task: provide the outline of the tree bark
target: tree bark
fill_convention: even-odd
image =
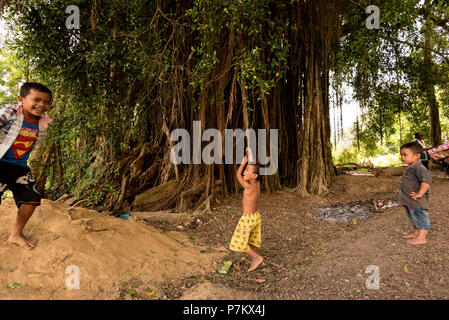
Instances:
[[[430,126],[430,139],[433,146],[441,145],[441,128],[439,114],[439,105],[436,99],[435,90],[435,82],[433,78],[434,73],[433,72],[434,68],[430,49],[434,48],[433,47],[431,36],[431,31],[432,25],[428,17],[426,17],[426,22],[424,27],[425,47],[428,49],[424,49],[424,82],[428,107],[429,118]],[[430,7],[430,2],[426,0],[426,11],[428,11]]]

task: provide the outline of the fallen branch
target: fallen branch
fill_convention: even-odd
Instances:
[[[356,163],[350,162],[348,163],[338,164],[334,165],[337,167],[341,167],[345,166],[350,165],[354,166],[358,168],[368,168],[368,169],[372,168],[371,166],[361,165]]]

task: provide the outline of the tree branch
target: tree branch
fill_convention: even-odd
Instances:
[[[421,48],[432,52],[442,57],[445,62],[449,63],[449,58],[447,57],[442,53],[431,48],[426,47],[428,46],[412,43],[407,41],[401,40],[392,37],[380,35],[378,36],[386,40],[391,41],[397,42],[408,45],[408,46]]]

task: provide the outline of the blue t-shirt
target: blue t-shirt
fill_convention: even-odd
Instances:
[[[39,133],[39,125],[37,120],[34,121],[29,119],[24,118],[21,129],[13,144],[0,160],[1,161],[6,162],[24,167],[28,166],[27,165],[27,161],[29,158],[31,149],[36,141]]]

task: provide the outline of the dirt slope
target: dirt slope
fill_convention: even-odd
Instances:
[[[0,207],[0,298],[5,299],[107,299],[130,298],[159,298],[163,297],[158,289],[161,283],[203,273],[217,268],[217,262],[221,262],[225,248],[217,246],[207,248],[191,242],[187,236],[176,232],[160,232],[153,227],[130,221],[102,215],[95,211],[78,208],[72,209],[45,199],[37,210],[25,228],[25,235],[39,240],[38,245],[32,250],[26,250],[6,242],[16,216],[16,209],[13,200],[5,200]],[[80,275],[80,289],[66,290],[67,273],[66,268],[71,265],[78,266]]]

